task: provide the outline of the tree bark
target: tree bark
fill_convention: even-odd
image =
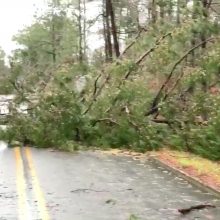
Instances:
[[[86,26],[86,21],[87,23],[86,16],[86,0],[83,0],[83,53],[85,61],[87,58],[87,44],[86,37],[87,39]]]
[[[180,12],[181,14],[180,7],[181,7],[180,4],[180,0],[177,0],[177,10],[176,21],[178,25],[179,25],[181,21],[180,20]]]
[[[201,0],[202,2],[202,15],[205,22],[207,21],[208,15],[208,0]],[[201,47],[203,51],[204,49],[205,51],[207,44],[206,39],[207,37],[204,29],[201,33],[200,38],[202,42],[204,42]],[[204,93],[207,93],[208,89],[208,84],[206,79],[205,77],[202,81],[202,89]],[[207,121],[208,120],[208,116],[207,112],[204,112],[202,116],[204,121]]]
[[[55,8],[53,7],[55,7],[53,4],[52,13],[52,25],[51,29],[52,33],[51,32],[52,42],[51,41],[52,49],[52,55],[53,65],[57,64],[56,63],[56,35],[55,30],[56,32],[55,27],[55,14],[54,12]]]
[[[78,23],[79,39],[79,43],[78,41],[79,45],[78,45],[79,47],[79,62],[82,63],[83,61],[83,35],[82,31],[83,33],[82,20],[82,13],[81,0],[78,0],[78,9],[79,13],[78,18]]]
[[[113,56],[112,41],[110,24],[109,19],[110,13],[108,4],[108,0],[104,0],[103,3],[105,7],[105,13],[104,20],[105,26],[104,26],[106,34],[105,32],[106,37],[105,35],[106,43],[106,50],[107,54],[106,55],[107,61],[112,61]]]
[[[120,50],[118,38],[117,33],[117,29],[116,25],[115,16],[114,8],[112,2],[112,0],[107,0],[106,2],[110,17],[111,24],[112,38],[113,36],[114,48],[116,57],[119,57],[120,55]]]
[[[151,13],[152,17],[151,15],[152,19],[152,22],[153,24],[156,23],[157,19],[156,2],[156,0],[152,0],[151,7]]]

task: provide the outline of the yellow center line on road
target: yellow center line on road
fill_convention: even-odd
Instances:
[[[26,184],[24,176],[24,172],[23,163],[21,155],[20,148],[18,147],[17,146],[14,150],[15,154],[16,164],[16,181],[18,197],[18,208],[19,220],[29,220],[28,215],[27,199],[26,192]]]
[[[43,193],[41,189],[39,181],[37,175],[34,165],[32,156],[30,148],[26,147],[28,148],[25,148],[25,153],[27,160],[30,171],[31,176],[32,178],[33,190],[38,203],[38,207],[40,215],[40,219],[43,220],[49,220],[49,214],[46,205],[46,201],[45,201]]]

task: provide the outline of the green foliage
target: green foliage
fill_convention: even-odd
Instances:
[[[179,3],[180,11],[176,11],[177,1],[155,1],[161,12],[154,24],[149,23],[146,32],[142,32],[134,41],[132,45],[120,59],[115,60],[111,63],[103,63],[104,58],[102,49],[96,51],[94,57],[88,56],[91,62],[79,61],[79,40],[85,40],[79,29],[82,24],[77,13],[77,19],[70,16],[71,7],[61,4],[50,5],[49,11],[37,18],[35,23],[18,34],[14,39],[24,47],[14,52],[12,59],[12,71],[11,80],[18,83],[17,94],[17,100],[22,100],[29,94],[37,94],[37,101],[30,110],[27,114],[20,114],[14,108],[14,112],[9,118],[9,124],[8,131],[1,134],[10,141],[14,139],[23,142],[28,141],[33,144],[42,147],[56,147],[62,149],[74,150],[79,145],[120,148],[127,148],[143,152],[150,150],[156,150],[164,146],[192,152],[214,160],[220,160],[220,141],[219,137],[220,115],[218,108],[220,104],[219,95],[220,50],[219,31],[219,23],[205,15],[206,10],[200,3],[193,6],[191,12],[184,2]],[[138,13],[124,0],[114,4],[116,16],[122,31],[129,31],[125,41],[131,42],[132,31],[142,29],[137,23]],[[77,80],[81,76],[86,76],[86,83],[81,92],[77,93],[75,88]],[[121,9],[127,9],[128,13],[123,14]],[[151,114],[146,114],[155,107]],[[177,23],[177,13],[179,13],[179,20]]]
[[[79,141],[80,137],[80,132],[83,127],[85,122],[80,116],[81,112],[81,108],[75,101],[75,95],[73,92],[65,91],[64,92],[51,95],[52,96],[42,97],[39,102],[34,108],[28,115],[20,114],[16,111],[11,117],[11,121],[9,118],[9,126],[8,130],[9,140],[15,139],[23,142],[28,141],[33,144],[40,147],[58,147],[62,146],[65,142],[70,140],[75,141]],[[69,149],[69,143],[68,146]]]
[[[129,218],[129,220],[139,220],[139,219],[136,215],[132,214]]]
[[[199,99],[197,99],[197,103],[192,107],[190,112],[185,119],[188,119],[188,122],[182,126],[180,130],[177,130],[175,134],[172,134],[169,140],[170,145],[174,148],[179,150],[183,150],[190,151],[213,160],[220,160],[220,141],[218,133],[220,132],[219,128],[220,124],[220,116],[218,108],[216,108],[220,103],[219,97],[206,96],[206,99],[202,98],[201,100],[201,95],[199,95]],[[195,116],[203,114],[209,112],[209,121],[204,122],[200,120],[201,121],[196,121]],[[208,105],[202,105],[205,101]]]

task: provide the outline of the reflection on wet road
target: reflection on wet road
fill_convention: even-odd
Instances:
[[[142,163],[127,157],[106,155],[99,152],[83,152],[72,154],[61,152],[55,152],[48,150],[41,150],[26,148],[21,148],[7,149],[3,143],[0,143],[0,201],[2,205],[0,208],[0,220],[11,220],[50,220],[129,220],[130,215],[135,215],[141,220],[172,220],[185,219],[189,220],[196,219],[202,220],[211,219],[217,220],[220,219],[220,201],[215,197],[196,188],[185,181],[160,167],[157,167],[149,162]],[[207,209],[199,211],[193,211],[188,215],[182,216],[178,213],[177,209],[205,203],[215,204],[218,208]]]

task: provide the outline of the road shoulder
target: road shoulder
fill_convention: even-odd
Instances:
[[[149,159],[158,165],[163,167],[174,173],[179,176],[180,176],[188,181],[192,184],[203,190],[211,193],[220,198],[220,162],[214,162],[209,160],[187,152],[182,152],[165,149],[155,152],[148,152],[144,154],[123,150],[112,150],[105,152],[114,155],[122,155],[131,157],[136,160],[144,160]]]

